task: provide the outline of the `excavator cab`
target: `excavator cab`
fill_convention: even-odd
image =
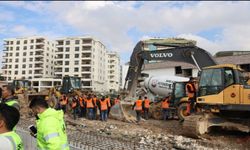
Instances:
[[[60,91],[62,94],[66,94],[74,92],[74,90],[80,90],[81,88],[81,81],[80,77],[70,76],[65,76],[64,78],[63,76],[62,86],[60,90]]]

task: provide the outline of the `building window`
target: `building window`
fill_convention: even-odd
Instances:
[[[79,47],[75,47],[75,51],[79,51],[80,48]]]
[[[79,68],[74,68],[74,72],[78,72],[79,70]]]
[[[33,58],[29,58],[29,61],[33,61]]]
[[[13,72],[15,73],[16,76],[18,73],[18,71]]]
[[[16,56],[19,56],[19,53],[17,51]]]
[[[29,74],[32,74],[32,70],[29,70]]]
[[[15,65],[15,68],[18,68],[18,65]]]
[[[25,46],[24,45],[23,50],[27,50],[27,46]]]
[[[32,46],[31,44],[30,49],[33,49],[33,45]]]
[[[176,66],[175,69],[175,74],[182,74],[182,71],[181,66]]]
[[[24,44],[27,44],[27,40],[24,40]]]
[[[22,68],[26,68],[26,65],[24,64],[23,63]]]
[[[23,58],[23,62],[26,62],[26,58]]]
[[[19,45],[20,43],[20,41],[16,41],[16,44]]]
[[[68,52],[70,51],[70,48],[68,47],[66,47],[65,51]]]
[[[18,57],[17,59],[16,57],[15,62],[19,62]]]
[[[25,71],[22,71],[22,74],[25,74]]]
[[[79,58],[79,54],[75,54],[75,58]]]
[[[30,43],[34,43],[34,42],[33,38],[30,42]]]
[[[65,61],[65,65],[69,65],[69,61]]]
[[[18,45],[16,48],[16,50],[19,50],[20,49]]]
[[[32,68],[32,64],[29,64],[29,68]]]
[[[26,52],[25,53],[24,51],[23,56],[26,56]]]
[[[69,54],[67,54],[66,53],[65,58],[69,58]]]
[[[75,65],[79,65],[79,61],[75,61],[74,63]]]
[[[80,42],[80,40],[76,40],[75,43],[75,44],[79,44]]]
[[[69,72],[69,68],[65,68],[65,72]]]
[[[66,41],[66,45],[70,45],[70,41]]]
[[[34,55],[33,54],[33,52],[30,52],[30,56]]]

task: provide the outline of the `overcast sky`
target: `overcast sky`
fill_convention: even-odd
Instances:
[[[213,54],[216,52],[224,50],[250,50],[250,2],[229,2],[225,1],[219,2],[206,1],[190,2],[172,2],[168,1],[164,2],[141,2],[125,1],[121,2],[109,1],[104,2],[100,1],[78,1],[74,2],[68,1],[56,1],[33,2],[29,1],[25,2],[16,1],[0,2],[0,48],[2,54],[3,44],[3,39],[27,36],[38,35],[44,36],[53,39],[62,37],[77,36],[83,36],[87,35],[95,37],[104,43],[110,51],[116,51],[120,53],[122,65],[128,61],[135,44],[139,41],[146,38],[155,37],[167,38],[168,37],[181,37],[198,41],[197,45],[205,49]]]

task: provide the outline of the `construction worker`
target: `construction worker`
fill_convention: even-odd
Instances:
[[[108,103],[108,109],[107,116],[109,117],[110,110],[111,108],[111,103],[110,98],[107,94],[106,99]]]
[[[85,103],[83,97],[79,97],[78,100],[79,100],[80,110],[79,117],[84,117],[85,115],[84,116]]]
[[[61,149],[65,150],[69,150],[69,147],[66,132],[66,128],[64,120],[63,115],[64,114],[62,110],[56,110],[52,108],[49,108],[47,103],[44,99],[40,97],[35,97],[37,98],[32,99],[29,106],[32,109],[33,113],[39,118],[36,120],[37,134],[37,145],[38,149],[57,150]]]
[[[16,125],[18,122],[20,118],[20,114],[18,110],[16,108],[9,106],[6,104],[1,103],[0,106],[0,138],[1,144],[0,149],[3,150],[23,150],[24,148],[23,143],[20,137],[13,129]]]
[[[94,111],[93,113],[95,105],[93,100],[91,96],[91,94],[89,94],[86,100],[86,105],[88,117],[88,119],[93,120],[93,115]]]
[[[149,113],[150,101],[147,97],[148,96],[145,96],[143,102],[143,106],[144,116],[147,121],[149,117]]]
[[[114,102],[114,106],[115,105],[120,103],[120,95],[117,95],[117,98],[115,98]]]
[[[194,82],[194,78],[192,77],[190,77],[190,79],[188,83],[187,82],[185,89],[186,87],[186,93],[188,97],[188,100],[187,109],[186,109],[188,116],[189,114],[194,112],[194,104],[196,100],[196,90]]]
[[[93,113],[93,117],[96,121],[97,115],[97,100],[98,100],[96,96],[97,95],[93,95],[94,109]]]
[[[6,103],[7,105],[12,106],[19,110],[20,108],[18,101],[18,99],[15,95],[14,97],[14,88],[12,86],[8,85],[4,85],[2,89],[2,103]]]
[[[72,100],[71,105],[71,107],[73,111],[73,117],[75,121],[76,119],[77,108],[78,104],[77,106],[77,101],[78,101],[76,97],[75,96]]]
[[[167,120],[170,114],[169,113],[169,104],[170,96],[165,97],[162,101],[161,105],[163,116],[163,120]]]
[[[142,105],[142,98],[143,97],[139,96],[138,100],[136,100],[132,108],[134,110],[136,110],[136,117],[138,123],[141,119]]]
[[[66,112],[66,108],[68,101],[68,97],[65,95],[64,94],[60,100],[59,105],[60,103],[60,110],[61,108],[64,112],[65,114]]]
[[[101,113],[100,111],[101,115],[101,120],[103,121],[107,121],[107,115],[108,107],[108,103],[107,99],[105,99],[104,95],[99,102],[100,106]]]

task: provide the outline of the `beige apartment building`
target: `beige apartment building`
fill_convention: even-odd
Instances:
[[[13,38],[3,40],[4,41],[4,46],[3,53],[4,51],[2,62],[2,71],[4,79],[9,82],[13,80],[14,79],[26,79],[43,78],[50,77],[54,76],[54,60],[55,44],[52,42],[47,40],[46,38],[38,36],[38,37]]]
[[[6,81],[10,82],[15,79],[28,79],[32,82],[32,86],[39,91],[50,88],[55,85],[61,84],[61,80],[63,76],[76,76],[81,77],[83,89],[98,92],[104,92],[102,93],[117,91],[119,90],[119,72],[120,59],[118,54],[113,52],[107,53],[107,50],[104,44],[100,41],[91,37],[73,37],[61,38],[54,41],[49,41],[45,38],[40,36],[33,36],[35,37],[13,38],[4,40],[4,53],[2,62],[3,64],[2,71],[2,75]]]
[[[76,76],[81,77],[83,89],[95,91],[100,92],[108,92],[107,77],[107,52],[106,48],[104,44],[98,40],[91,37],[70,37],[68,38],[64,38],[56,40],[55,65],[55,76],[60,77],[67,76],[65,75],[72,76]]]
[[[107,54],[108,64],[107,62],[108,67],[107,68],[108,82],[107,82],[108,84],[109,92],[115,92],[119,91],[120,87],[121,70],[120,69],[120,58],[117,52],[108,52]]]

